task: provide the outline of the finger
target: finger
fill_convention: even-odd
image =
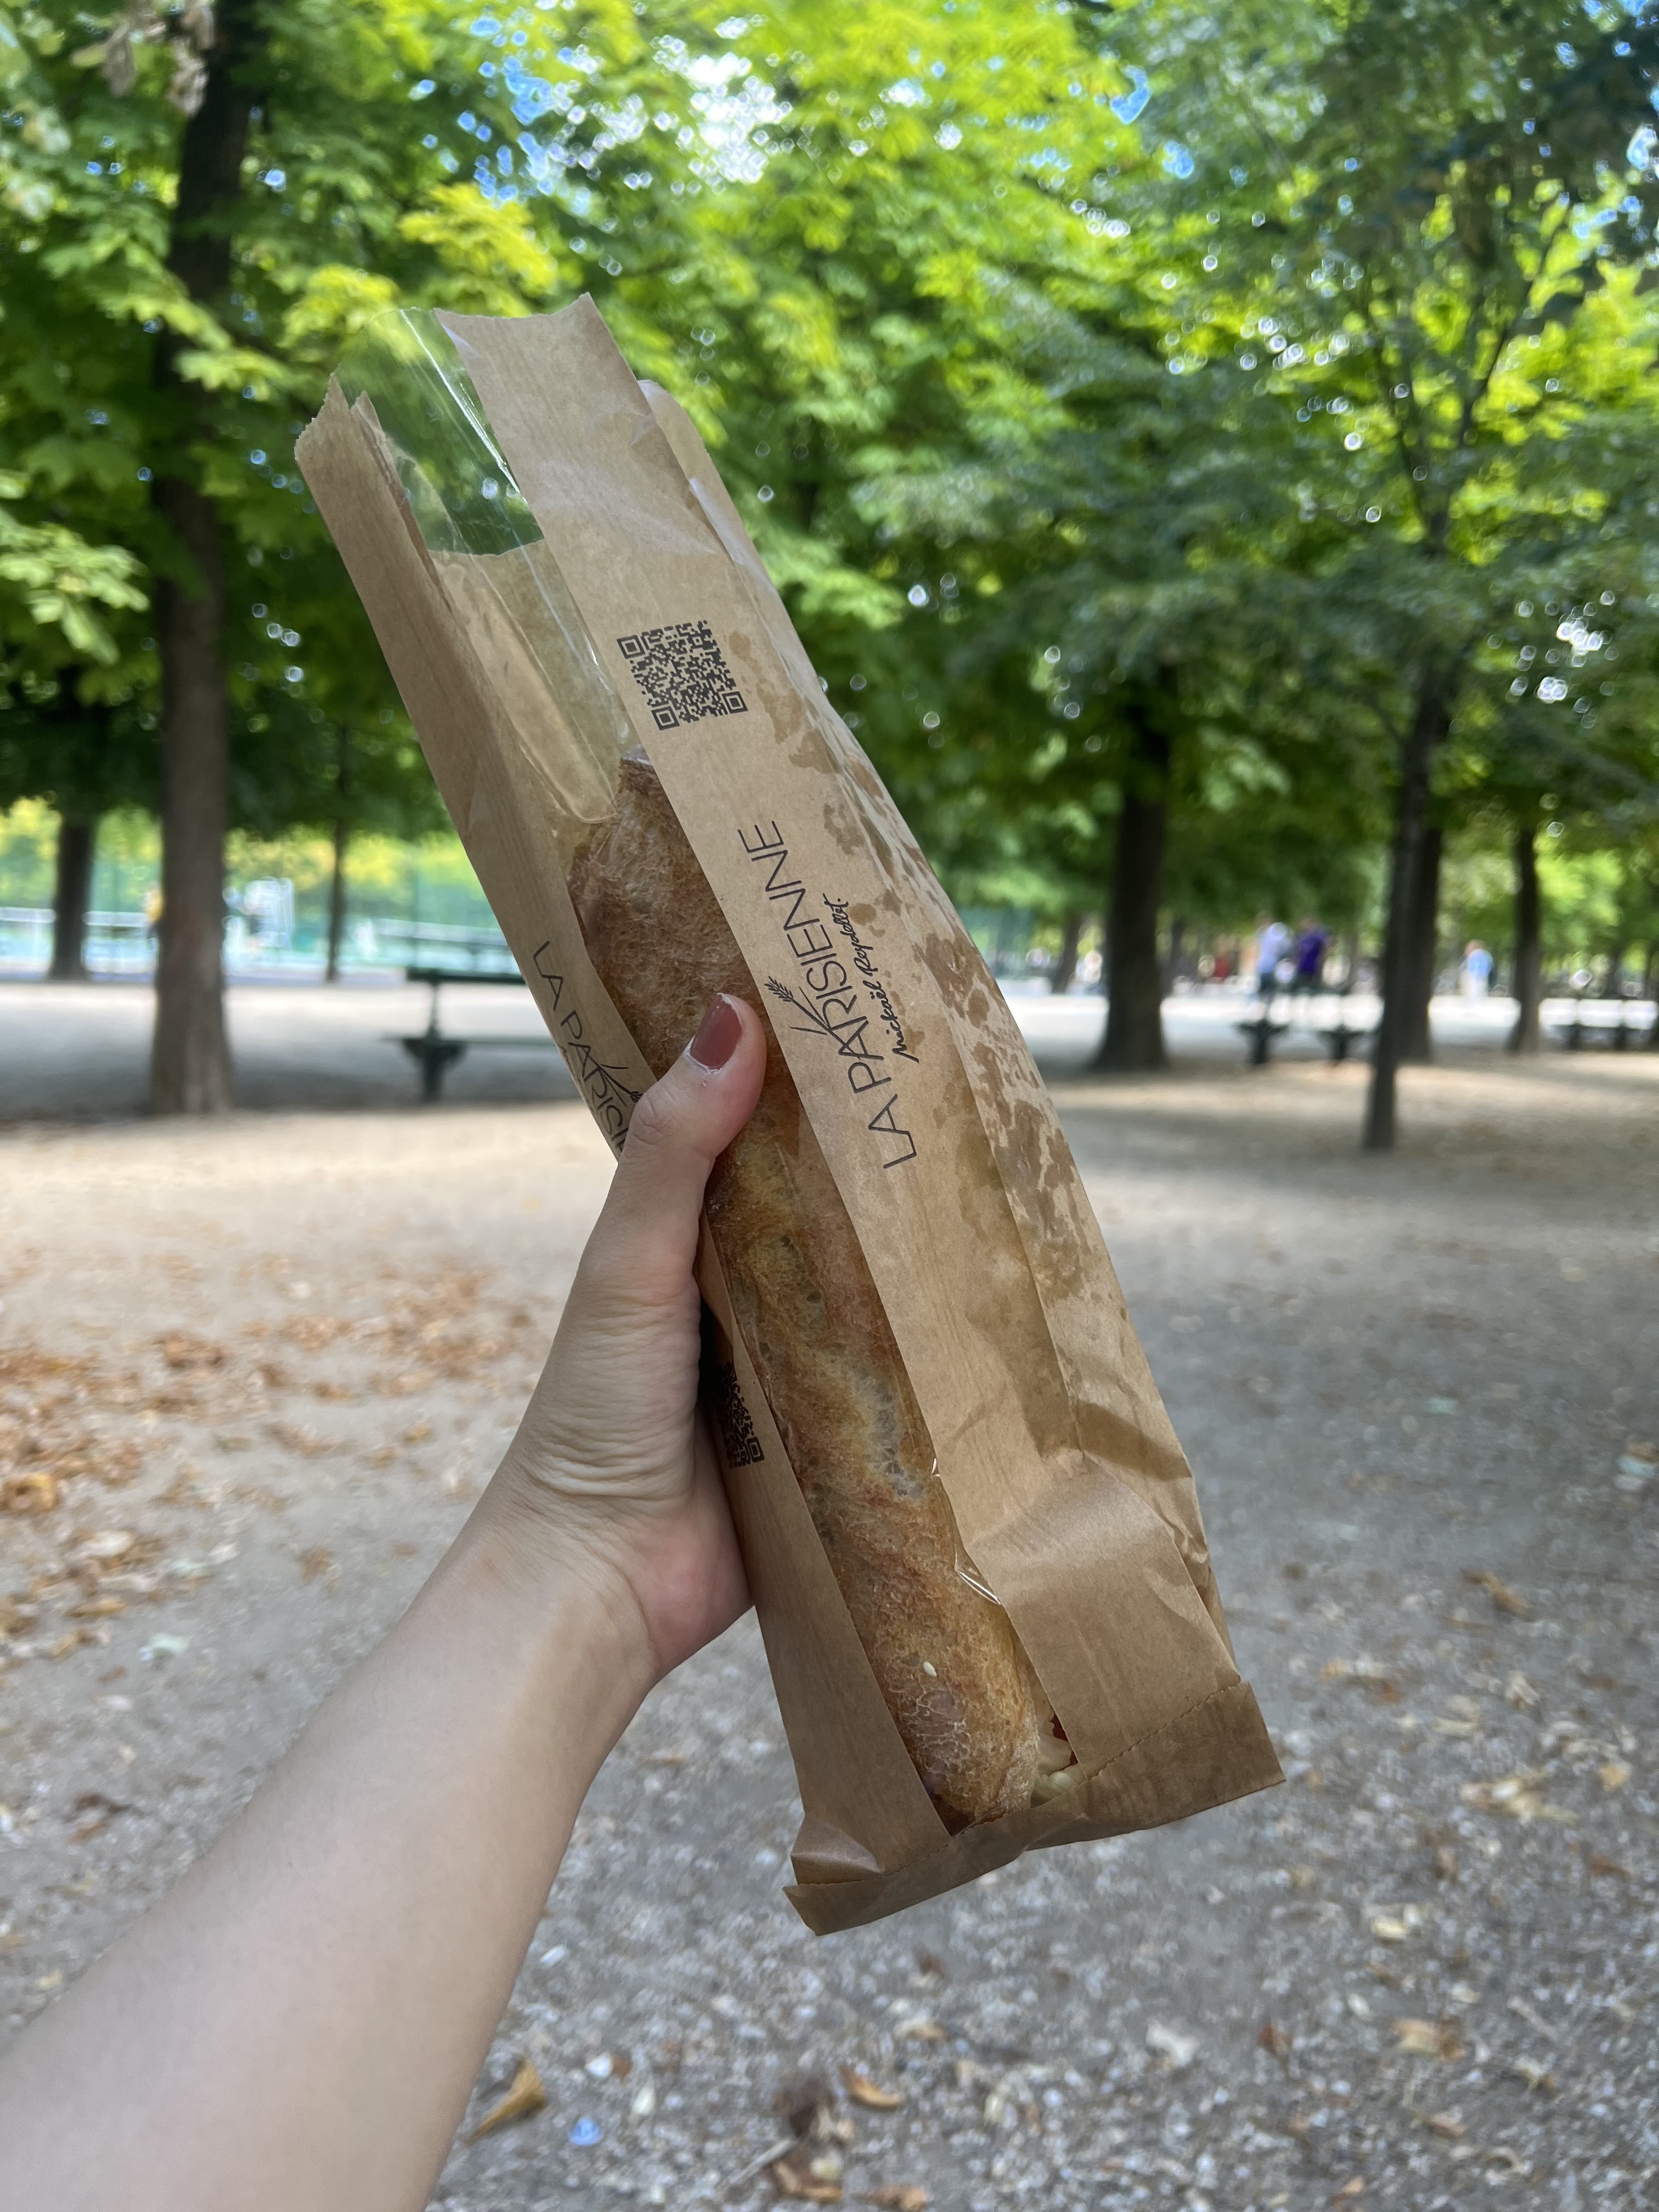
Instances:
[[[637,1103],[618,1169],[582,1265],[647,1302],[684,1285],[694,1261],[705,1186],[714,1161],[746,1124],[758,1099],[765,1066],[765,1033],[758,1016],[744,1001],[720,994],[678,1060]]]

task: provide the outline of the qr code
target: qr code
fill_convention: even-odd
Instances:
[[[723,1363],[716,1366],[710,1379],[710,1407],[720,1431],[727,1465],[734,1468],[763,1462],[764,1455],[732,1364]]]
[[[665,730],[710,718],[743,714],[748,710],[708,623],[689,622],[663,626],[619,638],[617,642],[642,693],[656,728]]]

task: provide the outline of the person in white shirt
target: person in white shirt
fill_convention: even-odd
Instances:
[[[1264,915],[1259,921],[1255,948],[1255,963],[1258,993],[1266,1006],[1269,1006],[1279,986],[1277,973],[1279,964],[1291,949],[1291,933],[1285,924]]]

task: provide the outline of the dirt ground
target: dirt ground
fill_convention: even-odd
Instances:
[[[1287,1764],[1287,1788],[1160,1833],[1041,1856],[890,1923],[818,1942],[779,1896],[798,1806],[757,1635],[746,1622],[654,1695],[599,1780],[476,2094],[473,2125],[527,2057],[546,2087],[544,2109],[455,2149],[434,2200],[447,2212],[765,2205],[778,2194],[763,2160],[804,2125],[825,2197],[963,2212],[1015,2204],[1256,2212],[1337,2206],[1635,2208],[1659,2202],[1659,1055],[1553,1057],[1531,1066],[1458,1054],[1406,1081],[1404,1150],[1380,1161],[1355,1150],[1362,1069],[1189,1066],[1159,1081],[1060,1086],[1066,1123],[1198,1480],[1237,1644]],[[574,1103],[239,1115],[215,1127],[22,1123],[0,1142],[0,2039],[25,2023],[209,1842],[331,1686],[394,1616],[440,1553],[517,1419],[608,1176],[608,1156]],[[878,2112],[842,2093],[847,2067],[902,2100]]]

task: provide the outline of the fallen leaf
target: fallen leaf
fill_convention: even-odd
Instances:
[[[1524,1824],[1538,1819],[1570,1824],[1576,1817],[1565,1809],[1547,1802],[1538,1794],[1537,1785],[1545,1779],[1543,1769],[1525,1771],[1491,1781],[1462,1784],[1459,1793],[1462,1802],[1477,1809],[1498,1812]]]
[[[1523,2057],[1512,2060],[1506,2069],[1511,2075],[1523,2081],[1528,2089],[1546,2094],[1554,2094],[1557,2086],[1554,2075],[1541,2062]]]
[[[88,1563],[103,1563],[125,1557],[139,1545],[139,1540],[135,1531],[123,1528],[100,1530],[76,1545],[76,1553],[78,1559]]]
[[[58,1502],[59,1492],[57,1480],[49,1471],[38,1470],[9,1478],[0,1493],[0,1499],[8,1511],[19,1514],[46,1514],[54,1510]]]
[[[1630,1778],[1631,1770],[1628,1765],[1620,1760],[1610,1759],[1598,1766],[1597,1774],[1605,1792],[1612,1793],[1624,1787]]]
[[[927,2191],[918,2185],[886,2185],[871,2192],[867,2202],[881,2209],[881,2212],[925,2212],[930,2201]]]
[[[1444,2063],[1455,2063],[1464,2054],[1465,2047],[1453,2021],[1435,2022],[1414,2018],[1401,2018],[1392,2023],[1401,2050],[1408,2055],[1437,2058]]]
[[[527,2057],[521,2058],[507,2092],[483,2117],[468,2140],[475,2142],[498,2127],[541,2110],[547,2101],[544,2083],[533,2062]]]
[[[82,1601],[65,1609],[65,1617],[71,1620],[93,1620],[117,1615],[126,1611],[126,1601],[118,1595],[101,1595]]]
[[[1466,1583],[1483,1588],[1486,1590],[1496,1609],[1506,1614],[1521,1619],[1532,1619],[1531,1606],[1519,1593],[1489,1571],[1466,1570],[1462,1577]]]
[[[1451,2112],[1442,2112],[1425,2116],[1423,2122],[1424,2125],[1439,2136],[1449,2140],[1460,2139],[1466,2132],[1465,2124]]]
[[[1489,2167],[1494,2167],[1522,2179],[1530,2179],[1532,2169],[1511,2147],[1498,2144],[1483,2154]],[[1499,2177],[1490,2171],[1487,2177],[1489,2181]]]
[[[1199,2049],[1199,2039],[1154,2021],[1147,2027],[1145,2039],[1146,2049],[1164,2058],[1172,2070],[1182,2071],[1192,2063]]]
[[[206,1340],[185,1331],[174,1331],[163,1335],[158,1341],[167,1366],[177,1371],[218,1367],[223,1364],[227,1356],[224,1346]]]
[[[1425,1907],[1409,1904],[1395,1910],[1384,1910],[1372,1916],[1369,1924],[1372,1934],[1381,1941],[1393,1944],[1404,1942],[1422,1925],[1426,1917]]]
[[[131,1809],[131,1803],[112,1800],[100,1791],[82,1792],[76,1800],[70,1816],[88,1812],[92,1815],[70,1831],[68,1840],[74,1844],[86,1840],[106,1826],[113,1817]]]
[[[895,2027],[892,2032],[896,2040],[911,2040],[933,2042],[946,2040],[946,2030],[931,2019],[925,2017],[914,2017],[903,2021]]]
[[[1293,2049],[1293,2039],[1290,2032],[1269,2019],[1262,2022],[1257,2035],[1257,2044],[1282,2062],[1287,2061]]]
[[[897,2109],[904,2101],[900,2093],[882,2087],[851,2065],[843,2065],[841,2069],[841,2077],[848,2096],[854,2103],[871,2110],[885,2112]]]
[[[777,2160],[769,2169],[782,2197],[819,2203],[840,2203],[843,2199],[843,2190],[838,2178],[816,2176],[809,2166],[796,2159],[787,2158]]]
[[[1612,1876],[1628,1883],[1634,1879],[1628,1869],[1617,1861],[1600,1851],[1592,1851],[1587,1860],[1588,1873],[1592,1876]]]
[[[1354,2198],[1362,2194],[1365,2186],[1364,2176],[1356,2175],[1334,2193],[1330,2200],[1331,2203],[1335,2204]]]

